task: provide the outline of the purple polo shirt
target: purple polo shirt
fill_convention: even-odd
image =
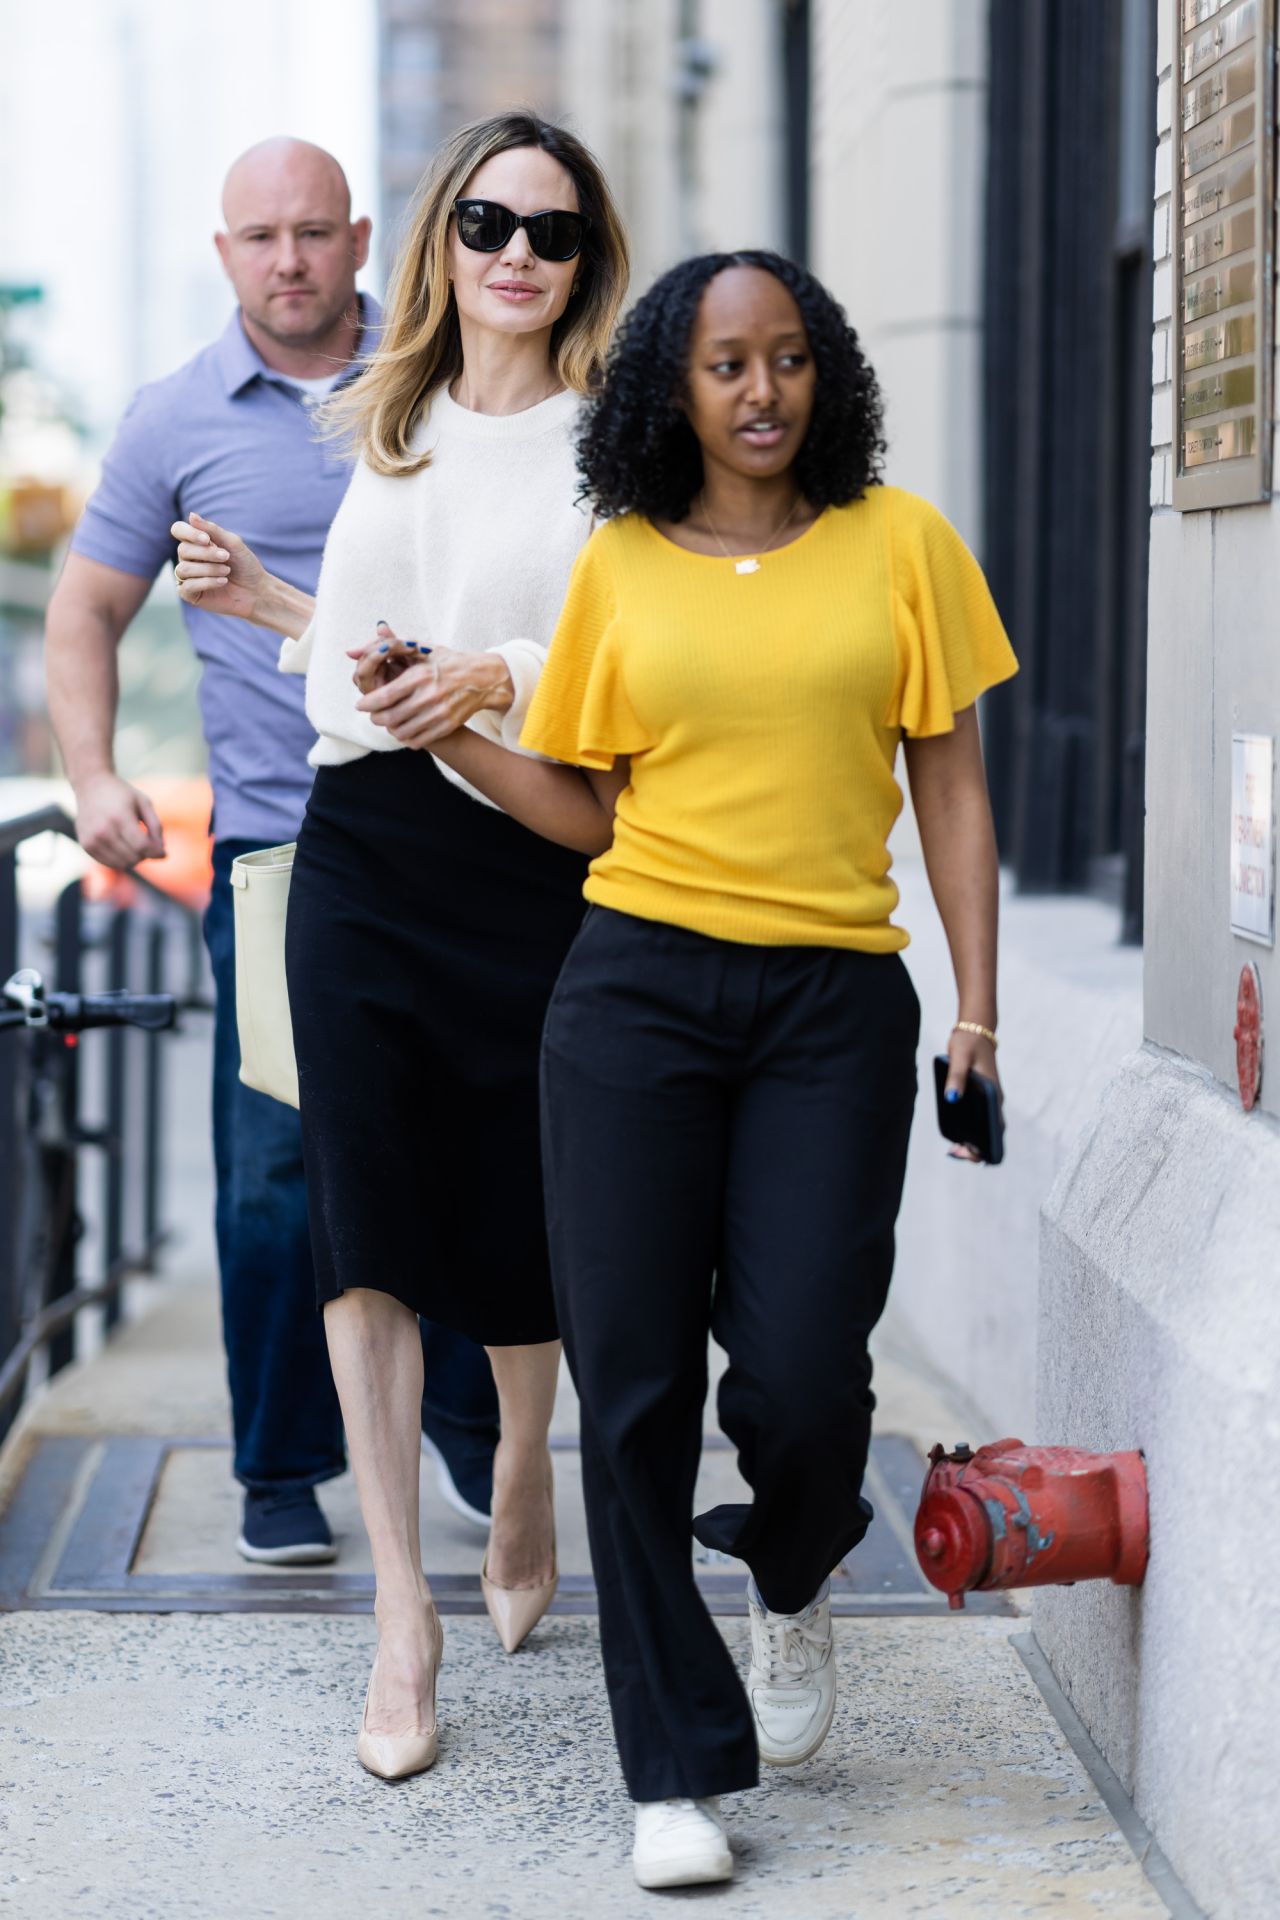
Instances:
[[[169,376],[140,388],[122,420],[71,544],[73,552],[150,581],[177,556],[169,525],[194,510],[243,537],[269,570],[304,591],[315,591],[327,532],[349,482],[350,456],[316,437],[302,394],[264,364],[243,331],[238,310],[219,339]],[[265,846],[293,839],[300,825],[314,774],[305,761],[316,736],[304,713],[305,680],[277,672],[279,635],[238,620],[183,604],[187,630],[202,667],[199,695],[213,791],[216,836]],[[360,295],[363,328],[376,327],[381,317],[376,302]]]

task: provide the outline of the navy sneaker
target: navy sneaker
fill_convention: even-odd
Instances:
[[[244,1498],[242,1528],[237,1544],[240,1554],[250,1561],[278,1565],[320,1564],[334,1561],[337,1552],[332,1535],[312,1487],[269,1491],[247,1491]]]
[[[472,1430],[437,1416],[424,1406],[422,1413],[422,1450],[436,1464],[438,1488],[450,1509],[486,1533],[491,1524],[493,1460],[500,1433],[497,1425]]]

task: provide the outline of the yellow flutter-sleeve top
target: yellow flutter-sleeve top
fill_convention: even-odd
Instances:
[[[631,781],[618,800],[613,844],[591,866],[584,894],[598,905],[748,945],[830,945],[879,953],[902,949],[909,935],[890,921],[898,900],[886,841],[903,802],[893,769],[900,739],[952,731],[955,715],[1016,670],[1016,662],[978,564],[948,521],[924,500],[894,487],[874,487],[852,505],[828,509],[793,543],[762,558],[758,572],[739,575],[732,559],[687,553],[638,514],[622,515],[597,529],[578,557],[548,659],[522,733],[523,745],[560,761],[601,770],[630,755]]]

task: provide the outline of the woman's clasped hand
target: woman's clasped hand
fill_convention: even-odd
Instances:
[[[356,706],[401,745],[422,750],[453,733],[480,710],[506,711],[514,695],[510,673],[500,656],[436,646],[395,635],[384,621],[380,623],[374,640],[348,653],[356,663],[352,678],[361,695]]]

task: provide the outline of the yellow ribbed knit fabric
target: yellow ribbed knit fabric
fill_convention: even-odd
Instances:
[[[900,737],[944,733],[984,689],[1014,674],[1017,666],[981,571],[955,530],[929,503],[896,488],[876,487],[850,506],[828,509],[793,543],[762,558],[758,573],[739,575],[731,559],[692,554],[671,543],[640,515],[625,515],[598,528],[578,557],[548,659],[521,737],[523,745],[561,761],[601,769],[630,754],[632,781],[618,801],[613,845],[592,863],[584,893],[595,904],[732,941],[764,945],[823,945],[886,953],[906,946],[909,935],[889,922],[898,898],[885,841],[903,803],[893,769]]]

